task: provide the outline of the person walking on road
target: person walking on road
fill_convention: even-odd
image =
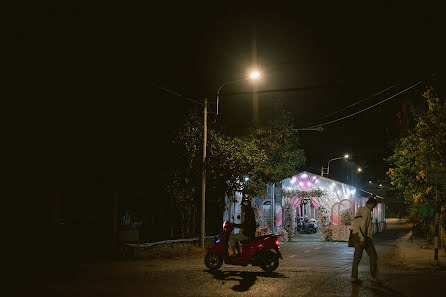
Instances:
[[[377,203],[376,198],[370,197],[366,203],[366,205],[358,208],[356,215],[353,221],[353,234],[355,246],[354,256],[353,261],[352,267],[351,282],[359,282],[358,275],[358,266],[362,257],[363,251],[365,249],[369,258],[370,266],[370,281],[375,282],[379,281],[376,276],[377,270],[377,254],[372,241],[372,228],[371,213],[375,206],[376,207]]]

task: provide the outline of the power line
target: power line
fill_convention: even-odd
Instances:
[[[393,85],[369,96],[364,99],[347,106],[334,112],[322,117],[322,118],[319,119],[323,119],[331,116],[351,107],[361,103],[384,92],[395,87],[395,85]]]
[[[175,95],[179,97],[181,97],[185,99],[200,105],[203,105],[203,103],[201,103],[195,100],[181,94],[177,92],[170,90],[166,88],[162,87],[150,82],[149,84],[154,87],[165,91]]]
[[[221,97],[234,96],[239,95],[260,94],[275,93],[279,93],[301,91],[314,90],[332,88],[337,88],[337,86],[309,86],[307,87],[297,87],[293,88],[275,89],[266,90],[254,91],[239,92],[229,93],[222,93],[218,95]]]
[[[330,124],[353,116],[363,112],[379,105],[411,89],[421,83],[423,81],[420,81],[403,90],[379,102],[361,110],[346,116],[327,122],[309,127],[306,128],[313,128]]]

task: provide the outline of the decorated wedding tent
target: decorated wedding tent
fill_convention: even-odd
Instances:
[[[328,225],[332,234],[332,239],[345,240],[348,236],[351,220],[360,206],[364,206],[369,195],[350,185],[304,171],[294,176],[283,180],[279,184],[268,186],[266,197],[256,197],[252,204],[256,209],[257,222],[261,228],[267,228],[274,232],[280,231],[285,223],[287,229],[295,228],[298,220],[315,219],[323,230]],[[233,197],[226,197],[226,209],[224,215],[224,220],[239,221],[241,213],[240,209],[241,193],[235,193]],[[372,213],[374,232],[382,231],[385,227],[385,207],[383,199],[378,199],[378,205]]]

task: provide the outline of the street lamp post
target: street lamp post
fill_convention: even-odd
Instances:
[[[200,245],[203,250],[205,247],[205,206],[206,198],[205,200],[206,194],[206,158],[207,136],[207,98],[205,98],[204,103],[204,120],[203,143],[203,147],[202,170],[202,199],[201,220],[200,241]],[[218,116],[219,97],[221,89],[225,86],[234,83],[250,79],[252,80],[256,80],[260,78],[260,74],[257,70],[250,72],[249,78],[245,78],[228,82],[223,84],[219,87],[217,91],[217,96],[216,113]]]
[[[253,70],[249,75],[249,77],[244,78],[231,81],[224,83],[217,89],[216,96],[216,114],[218,117],[219,111],[219,98],[221,89],[225,86],[228,85],[239,82],[249,80],[257,81],[256,80],[260,79],[260,72],[256,70]]]
[[[329,166],[331,161],[342,159],[348,159],[350,156],[347,154],[343,155],[345,156],[334,158],[328,161],[328,165],[327,168],[324,168],[322,165],[321,172],[321,176],[324,176],[324,174],[328,175],[329,173]],[[325,171],[326,169],[326,173]]]

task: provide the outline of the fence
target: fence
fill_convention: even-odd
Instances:
[[[169,248],[193,246],[198,246],[199,238],[198,237],[194,238],[186,239],[168,240],[149,243],[122,243],[120,247],[120,256],[132,258],[138,258],[143,257],[145,252],[152,250],[156,248]],[[205,240],[208,242],[212,242],[216,239],[216,235],[214,236],[205,236]]]

